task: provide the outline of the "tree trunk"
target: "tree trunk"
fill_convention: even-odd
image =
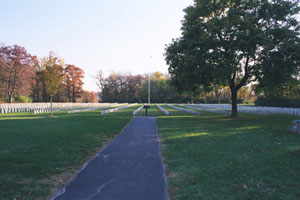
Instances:
[[[48,102],[48,97],[46,89],[46,85],[43,80],[42,85],[42,97],[44,102]]]
[[[50,96],[51,110],[51,117],[53,117],[53,107],[52,96]]]
[[[221,95],[220,95],[216,98],[218,98],[218,104],[221,104]]]
[[[39,82],[40,81],[36,80],[36,85],[34,91],[34,101],[36,102],[40,102],[40,98],[38,97],[40,97],[39,92]]]
[[[8,101],[9,99],[9,103],[12,103],[13,100],[11,99],[13,98],[12,95],[12,94],[7,95],[9,96]]]
[[[76,101],[75,96],[75,87],[73,87],[72,93],[73,99],[73,103],[77,102]]]
[[[70,103],[71,101],[71,94],[70,87],[71,86],[67,85],[67,89],[68,99]]]
[[[231,93],[232,109],[231,117],[238,117],[237,104],[237,89],[234,87],[230,87]]]

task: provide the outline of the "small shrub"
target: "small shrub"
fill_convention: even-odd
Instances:
[[[194,102],[194,103],[199,104],[199,103],[202,104],[206,104],[206,99],[204,98],[198,98],[200,99],[196,99]]]
[[[221,104],[231,104],[231,99],[227,98],[222,98],[220,101]]]
[[[5,97],[1,99],[1,103],[8,103],[9,101],[10,100],[6,97]],[[12,98],[12,102],[15,102],[15,98]]]
[[[244,102],[245,101],[241,98],[237,98],[237,103],[239,104],[243,104]]]
[[[15,99],[16,102],[21,103],[32,103],[32,98],[25,96],[17,96]]]

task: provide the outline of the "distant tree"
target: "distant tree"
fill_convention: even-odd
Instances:
[[[240,88],[254,81],[262,81],[276,74],[276,80],[271,80],[277,83],[282,82],[294,74],[300,62],[299,39],[299,23],[295,16],[299,11],[298,1],[288,0],[257,0],[253,1],[245,0],[239,0],[235,1],[229,0],[195,0],[195,4],[185,9],[186,14],[182,26],[182,37],[175,40],[167,46],[165,55],[171,76],[173,85],[179,90],[184,91],[193,91],[200,86],[204,86],[209,89],[212,85],[218,85],[229,86],[231,91],[232,110],[231,117],[237,117],[237,94]]]
[[[98,101],[97,95],[96,92],[83,91],[82,98],[81,97],[81,102],[86,103],[97,103]]]
[[[127,81],[128,88],[127,93],[128,91],[127,97],[128,95],[128,102],[141,102],[141,100],[139,92],[143,85],[142,84],[143,76],[141,75],[131,75],[131,74],[126,77]]]
[[[97,103],[98,101],[97,93],[95,92],[90,92],[89,98],[89,102],[92,103]]]
[[[43,76],[44,74],[44,70],[41,69],[39,64],[38,67],[36,69],[36,76],[35,85],[33,91],[33,100],[36,102],[41,102],[46,99],[46,98],[43,92],[46,90],[45,87],[42,87],[46,84],[44,84],[44,80]]]
[[[35,81],[35,72],[34,67],[38,62],[36,57],[29,54],[24,47],[19,46],[15,45],[13,46],[4,46],[0,47],[0,82],[4,91],[8,98],[8,102],[11,103],[13,98],[16,94],[21,95],[31,95],[33,85]]]
[[[151,75],[151,83],[150,81],[151,86],[151,90],[152,94],[151,96],[152,102],[157,103],[164,103],[168,97],[167,85],[167,81],[166,76],[162,74],[163,73],[157,71]]]
[[[112,102],[118,102],[120,101],[119,96],[120,98],[120,92],[121,88],[119,82],[119,75],[121,75],[115,72],[112,72],[109,77],[106,78],[106,87],[104,88],[106,93],[107,93],[109,98],[111,101]]]
[[[95,79],[96,77],[96,84],[98,87],[100,91],[101,92],[103,88],[105,83],[105,79],[103,73],[103,72],[101,69],[96,76]]]
[[[76,102],[76,98],[80,98],[82,94],[83,90],[82,88],[83,84],[82,78],[83,80],[84,76],[84,71],[78,67],[77,67],[74,65],[66,65],[65,70],[65,76],[67,88],[67,92],[69,100],[69,102]]]
[[[48,93],[50,97],[51,107],[51,116],[53,116],[53,108],[52,104],[53,100],[53,96],[58,92],[58,89],[63,80],[64,76],[63,61],[57,57],[54,53],[50,52],[49,57],[44,58],[43,64],[45,68],[44,74],[45,80],[45,84],[47,92]]]
[[[141,102],[139,103],[147,102],[148,96],[148,82],[149,74],[139,75],[141,74],[134,75],[126,73],[120,73],[112,72],[106,79],[101,72],[98,76],[98,82],[97,84],[100,89],[99,95],[101,102]],[[189,97],[185,94],[181,96],[169,83],[169,76],[163,74],[159,72],[156,72],[150,75],[151,81],[151,96],[152,102],[162,103],[163,102],[186,102],[190,101]]]

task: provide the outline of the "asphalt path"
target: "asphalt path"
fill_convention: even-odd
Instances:
[[[118,137],[117,137],[105,148],[100,152],[96,158],[89,162],[65,188],[52,199],[59,200],[168,200],[168,196],[166,188],[166,183],[160,151],[157,129],[156,124],[156,119],[152,117],[135,117],[127,126]]]

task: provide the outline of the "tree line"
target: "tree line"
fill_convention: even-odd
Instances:
[[[151,98],[151,103],[231,103],[229,87],[221,87],[217,86],[211,91],[207,91],[200,87],[195,91],[188,91],[178,92],[176,87],[171,84],[172,82],[170,75],[159,72],[148,74],[140,74],[120,73],[112,72],[106,79],[100,70],[96,78],[100,93],[84,91],[82,87],[83,85],[84,71],[80,68],[71,64],[65,64],[63,59],[51,52],[50,51],[49,55],[39,59],[27,52],[25,48],[17,45],[12,46],[0,46],[0,102],[53,102],[117,102],[122,103],[127,102],[131,103],[133,102],[146,103],[148,100],[148,85],[150,76]],[[245,87],[238,93],[239,103],[252,103],[256,97],[251,87]]]
[[[39,59],[27,52],[26,48],[16,45],[11,46],[1,46],[0,49],[0,101],[11,103],[15,101],[24,102],[47,102],[51,101],[62,102],[98,102],[97,95],[95,92],[84,91],[82,87],[83,85],[84,71],[80,68],[71,64],[65,64],[63,59],[59,57],[52,52],[49,53],[49,55]]]
[[[148,97],[149,77],[150,81],[151,103],[230,103],[231,100],[230,95],[230,89],[226,87],[219,88],[209,92],[200,89],[199,87],[198,92],[183,92],[179,93],[171,83],[171,78],[169,75],[158,72],[147,74],[138,74],[134,75],[129,73],[120,73],[112,72],[106,79],[101,71],[97,74],[97,85],[100,91],[99,96],[101,102],[117,102],[121,103],[125,102],[134,103],[132,102],[144,103],[148,103]],[[239,103],[253,103],[256,97],[252,87],[245,87],[238,93]]]
[[[188,102],[189,96],[185,94],[179,94],[169,83],[169,79],[168,75],[157,72],[150,74],[138,74],[134,75],[129,73],[120,73],[112,72],[106,79],[101,71],[97,74],[97,84],[100,91],[99,96],[101,102],[120,102],[118,103],[127,102],[133,102],[144,103],[148,102],[148,97],[149,77],[150,75],[151,99],[152,104],[153,103],[182,102]]]

